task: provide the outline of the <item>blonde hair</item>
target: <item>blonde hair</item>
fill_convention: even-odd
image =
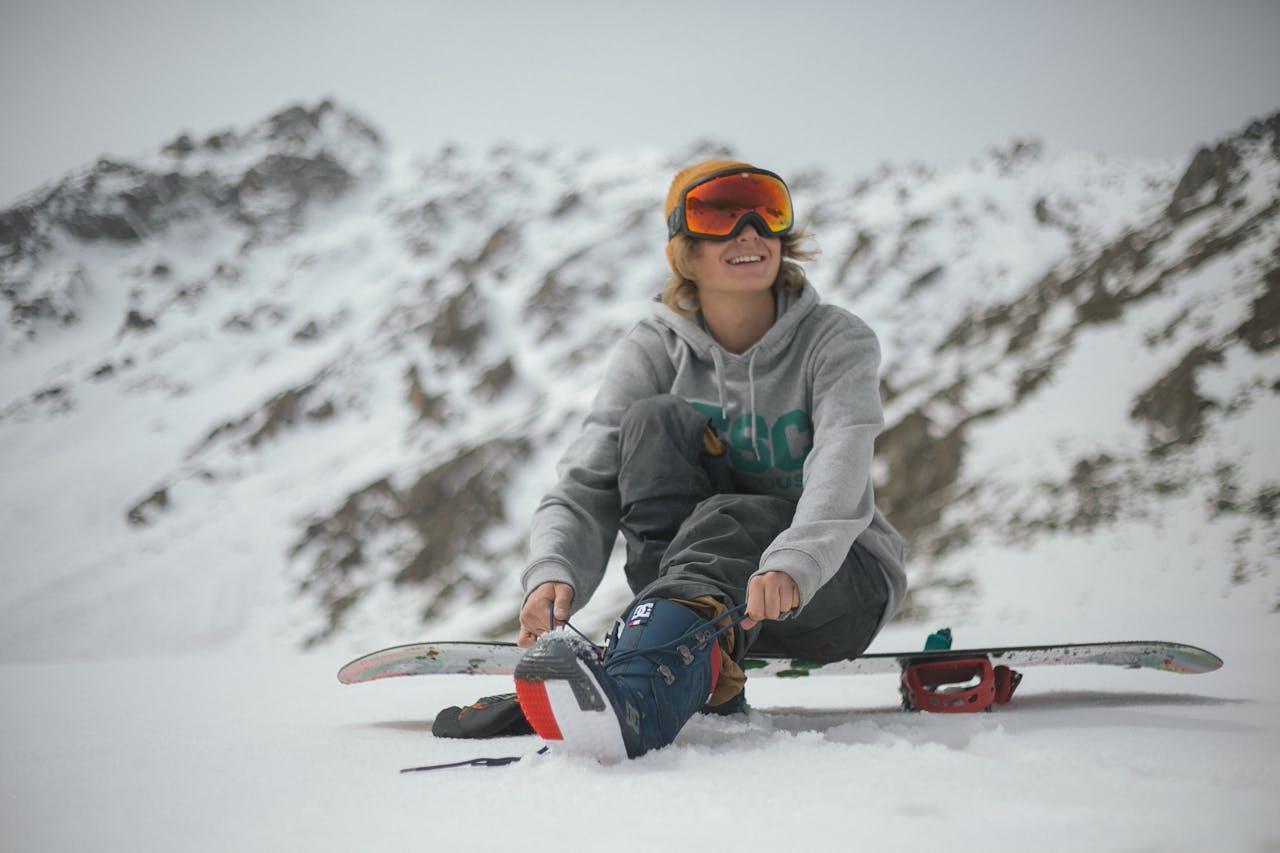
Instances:
[[[668,255],[673,272],[664,284],[661,296],[662,303],[675,312],[684,316],[692,316],[699,308],[697,285],[691,274],[698,241],[683,234],[677,234],[671,239],[668,249]],[[774,286],[793,291],[801,290],[806,280],[805,272],[795,261],[813,261],[820,253],[808,232],[801,228],[797,228],[781,237],[782,262]]]

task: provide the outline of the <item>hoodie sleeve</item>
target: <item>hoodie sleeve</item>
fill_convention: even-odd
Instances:
[[[618,532],[621,508],[618,487],[619,459],[619,429],[622,415],[632,403],[664,392],[659,367],[639,339],[644,329],[638,326],[617,345],[610,357],[605,377],[581,432],[556,465],[559,481],[541,501],[533,517],[528,563],[522,572],[522,585],[526,595],[539,585],[550,581],[566,583],[574,588],[573,612],[586,605],[602,578]]]
[[[841,321],[816,344],[809,369],[812,380],[813,446],[803,465],[804,485],[791,526],[776,537],[763,554],[756,574],[783,570],[797,581],[802,607],[808,604],[820,587],[833,577],[846,557],[855,539],[871,524],[875,510],[871,474],[874,441],[884,424],[879,391],[880,345],[871,329],[851,315],[841,314]]]

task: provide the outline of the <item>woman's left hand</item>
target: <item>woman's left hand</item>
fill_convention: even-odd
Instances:
[[[770,571],[752,577],[748,584],[747,591],[746,614],[740,625],[745,630],[749,630],[761,621],[776,619],[799,606],[800,596],[797,584],[789,574],[781,571]]]

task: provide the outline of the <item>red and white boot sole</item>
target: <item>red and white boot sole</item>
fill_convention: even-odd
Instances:
[[[620,762],[628,757],[619,719],[595,673],[580,659],[570,639],[544,637],[517,665],[514,675],[517,695],[523,712],[533,728],[554,752],[584,756],[606,763]]]

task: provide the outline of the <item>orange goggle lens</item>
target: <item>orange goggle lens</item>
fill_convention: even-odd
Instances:
[[[754,213],[773,236],[784,234],[792,228],[793,214],[790,196],[786,184],[775,174],[752,171],[739,171],[712,177],[688,190],[684,197],[682,230],[693,236],[720,238],[731,236],[744,216]]]
[[[791,231],[791,195],[782,179],[775,174],[759,172],[734,172],[716,176],[694,186],[685,195],[684,214],[684,230],[696,237],[729,237],[744,216],[754,212],[774,236]]]

